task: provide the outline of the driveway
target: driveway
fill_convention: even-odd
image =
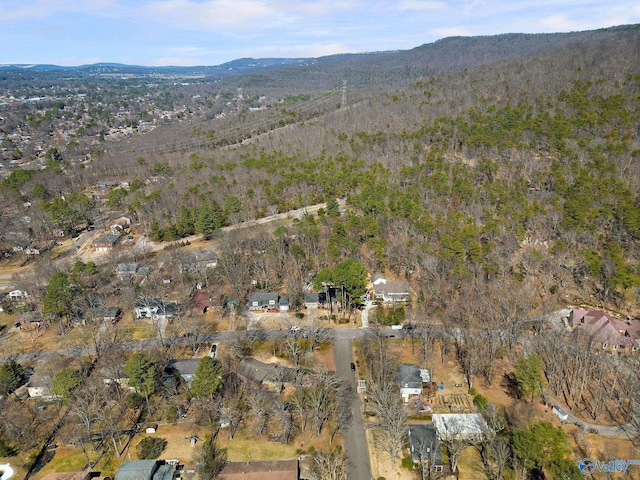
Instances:
[[[347,400],[351,408],[351,421],[341,430],[345,440],[345,452],[349,462],[347,476],[348,480],[371,480],[370,461],[359,397],[357,393],[357,384],[355,372],[351,371],[350,365],[353,361],[352,350],[352,340],[344,338],[334,338],[334,359],[337,378],[351,387]]]

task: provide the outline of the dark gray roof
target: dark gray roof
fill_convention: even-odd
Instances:
[[[107,234],[103,235],[101,235],[93,241],[94,246],[95,245],[114,245],[120,237],[119,235]]]
[[[170,360],[167,364],[167,370],[171,372],[174,371],[179,373],[182,375],[194,375],[197,367],[199,364],[201,359],[197,358],[195,359],[176,359]]]
[[[422,461],[427,461],[433,459],[433,464],[442,464],[442,460],[438,435],[433,425],[415,424],[417,425],[409,425],[408,436],[412,458],[415,463],[420,462],[422,455]],[[433,457],[430,456],[433,451]]]
[[[318,303],[319,301],[319,293],[305,293],[304,295],[304,299],[305,303]]]
[[[249,302],[268,302],[269,300],[273,300],[277,303],[279,297],[278,293],[274,292],[253,292],[249,298]]]
[[[153,476],[153,480],[172,480],[176,469],[172,465],[166,464],[164,465],[160,465],[158,469]]]
[[[241,376],[254,383],[261,384],[264,382],[278,382],[276,381],[290,382],[295,379],[295,375],[292,369],[274,364],[263,363],[253,358],[245,358],[241,360],[236,369],[236,373]]]
[[[117,265],[116,270],[115,268],[116,273],[134,273],[136,272],[138,268],[138,264],[136,263],[123,263]]]
[[[136,460],[134,461],[124,461],[116,473],[114,480],[152,480],[154,474],[158,467],[158,463],[157,460]]]
[[[407,364],[403,363],[398,365],[398,381],[400,388],[421,388],[423,380],[422,379],[419,366],[414,364]]]

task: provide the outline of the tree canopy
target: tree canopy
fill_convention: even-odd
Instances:
[[[155,392],[158,386],[160,377],[155,363],[143,352],[136,352],[131,357],[125,366],[125,371],[129,378],[129,385],[147,397]]]
[[[513,434],[512,443],[514,451],[518,457],[524,460],[525,466],[529,469],[539,469],[548,468],[557,463],[562,463],[565,458],[570,452],[567,446],[566,435],[560,426],[556,427],[548,422],[541,421],[530,424],[527,429],[516,430]]]
[[[82,381],[82,377],[80,372],[72,367],[66,367],[59,371],[54,376],[51,392],[56,395],[66,400],[70,397],[71,393]]]
[[[7,395],[15,390],[26,382],[28,377],[26,369],[14,360],[10,359],[1,366],[0,367],[0,395]]]
[[[222,364],[216,359],[209,357],[203,357],[200,361],[196,369],[194,378],[191,386],[191,390],[193,394],[199,397],[213,396],[223,385],[223,377],[224,369]]]
[[[363,264],[353,259],[348,259],[334,266],[332,278],[335,284],[344,287],[349,299],[349,303],[358,303],[359,298],[366,292],[367,276],[367,271]]]
[[[538,355],[533,354],[526,357],[522,357],[517,361],[515,371],[515,377],[517,381],[520,392],[523,397],[530,396],[532,401],[535,395],[541,392],[541,390],[546,384],[544,376],[544,366],[542,361]]]
[[[44,315],[59,318],[64,317],[69,315],[71,311],[71,303],[73,294],[69,280],[68,274],[61,272],[56,272],[52,277],[47,287],[47,292],[44,298],[43,309]]]

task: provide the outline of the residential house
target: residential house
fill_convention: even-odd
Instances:
[[[106,180],[101,180],[96,183],[96,187],[101,190],[104,190],[113,188],[117,186],[119,182]]]
[[[374,286],[373,290],[374,298],[386,302],[405,302],[410,300],[409,283],[405,281],[388,281],[385,283]]]
[[[145,298],[137,300],[135,307],[136,318],[139,319],[143,318],[160,319],[171,319],[177,314],[178,308],[178,304],[174,302],[165,302],[164,300],[157,298]]]
[[[193,255],[190,255],[182,260],[178,265],[179,273],[195,273],[203,270],[207,268],[214,268],[217,266],[219,259],[215,252],[198,252]]]
[[[304,296],[304,300],[306,308],[313,309],[317,309],[319,306],[320,302],[320,298],[319,293],[305,293]]]
[[[230,462],[225,464],[219,475],[220,480],[299,480],[299,475],[300,471],[298,458],[289,460],[259,460],[240,462]]]
[[[87,320],[99,324],[105,322],[113,324],[117,323],[122,317],[122,309],[119,307],[96,307],[86,311],[84,317],[86,322]]]
[[[571,311],[569,318],[573,329],[591,337],[602,346],[603,350],[616,351],[629,351],[636,352],[640,347],[640,322],[629,320],[625,322],[614,317],[602,311],[596,310],[590,310],[576,309]]]
[[[217,310],[225,308],[227,304],[227,299],[226,295],[222,294],[215,296],[211,295],[207,290],[198,289],[193,293],[189,303],[189,315],[200,315],[205,314],[212,309]]]
[[[373,286],[377,286],[381,285],[386,284],[387,280],[383,273],[379,272],[378,272],[373,275],[372,276],[370,280]]]
[[[40,255],[46,251],[48,250],[48,246],[44,246],[40,247],[31,246],[27,248],[26,247],[25,252],[26,254],[32,256]]]
[[[428,384],[430,381],[430,376],[428,370],[424,369],[420,369],[419,365],[402,363],[398,365],[398,369],[397,376],[401,394],[404,402],[407,403],[410,397],[420,395],[422,394],[424,384]]]
[[[29,397],[34,398],[39,398],[47,400],[51,400],[55,398],[51,391],[52,381],[50,377],[45,375],[39,374],[33,374],[30,378],[27,384],[27,388]]]
[[[22,300],[28,297],[28,293],[26,291],[18,289],[16,289],[9,292],[8,295],[11,300]]]
[[[126,373],[126,364],[122,363],[116,363],[114,364],[108,364],[100,368],[95,374],[96,378],[100,378],[105,385],[116,385],[134,391],[134,387],[129,387],[129,378]]]
[[[177,359],[169,360],[165,368],[165,372],[170,375],[179,374],[182,379],[188,384],[190,385],[195,375],[196,370],[200,362],[199,357],[194,359]]]
[[[280,298],[278,302],[278,307],[280,311],[288,311],[290,308],[290,302],[288,298]]]
[[[43,325],[45,320],[41,312],[27,312],[21,315],[19,321],[16,325],[22,330],[39,330]]]
[[[112,222],[109,228],[112,234],[117,235],[121,235],[123,231],[127,230],[130,226],[131,222],[130,218],[126,217],[120,217]]]
[[[136,263],[121,263],[116,266],[115,273],[121,282],[122,281],[148,277],[152,272],[152,268],[150,267],[141,266]]]
[[[236,373],[247,380],[258,385],[265,386],[276,393],[280,392],[284,384],[294,381],[295,377],[295,373],[292,369],[274,364],[263,363],[253,358],[243,358],[239,363],[236,369]]]
[[[251,294],[248,300],[248,306],[250,310],[277,310],[279,297],[278,293],[272,292],[255,292]]]
[[[413,462],[417,464],[425,464],[428,468],[430,472],[434,472],[440,475],[445,475],[451,473],[450,465],[443,460],[440,442],[436,429],[433,425],[425,424],[410,424],[408,430],[408,442],[411,455]]]
[[[158,460],[135,460],[131,461],[124,461],[119,468],[116,473],[114,480],[173,480],[175,472],[175,466],[171,464]]]
[[[478,413],[467,413],[463,414],[432,414],[432,420],[441,441],[456,440],[463,440],[472,442],[484,440],[487,436],[489,429],[482,415]]]
[[[114,246],[117,242],[121,235],[107,234],[103,234],[105,235],[101,235],[92,242],[92,247],[94,251],[101,252],[106,252],[112,250]]]

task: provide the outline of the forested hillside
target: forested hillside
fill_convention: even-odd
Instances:
[[[460,67],[473,58],[483,66],[428,76],[405,87],[347,92],[347,103],[340,109],[338,93],[291,96],[265,110],[245,110],[229,118],[167,126],[131,141],[115,155],[107,152],[58,181],[54,170],[5,181],[5,190],[20,191],[23,198],[38,202],[37,185],[50,181],[63,191],[86,182],[78,179],[114,177],[131,183],[109,205],[117,211],[132,213],[155,240],[172,240],[196,233],[210,234],[222,226],[343,196],[349,208],[345,216],[303,220],[287,242],[287,255],[295,251],[309,274],[346,258],[361,258],[370,271],[386,268],[413,281],[422,298],[444,306],[465,282],[509,277],[531,290],[534,297],[546,300],[567,293],[622,308],[632,308],[640,279],[638,241],[640,234],[639,164],[640,30],[634,26],[576,35],[569,41],[536,43],[536,36],[505,36],[476,39],[449,39],[411,51],[383,55],[400,67],[429,69],[429,58],[447,58]],[[54,215],[52,201],[40,202],[44,215]],[[505,62],[499,53],[513,41]],[[352,61],[353,75],[364,75]]]

